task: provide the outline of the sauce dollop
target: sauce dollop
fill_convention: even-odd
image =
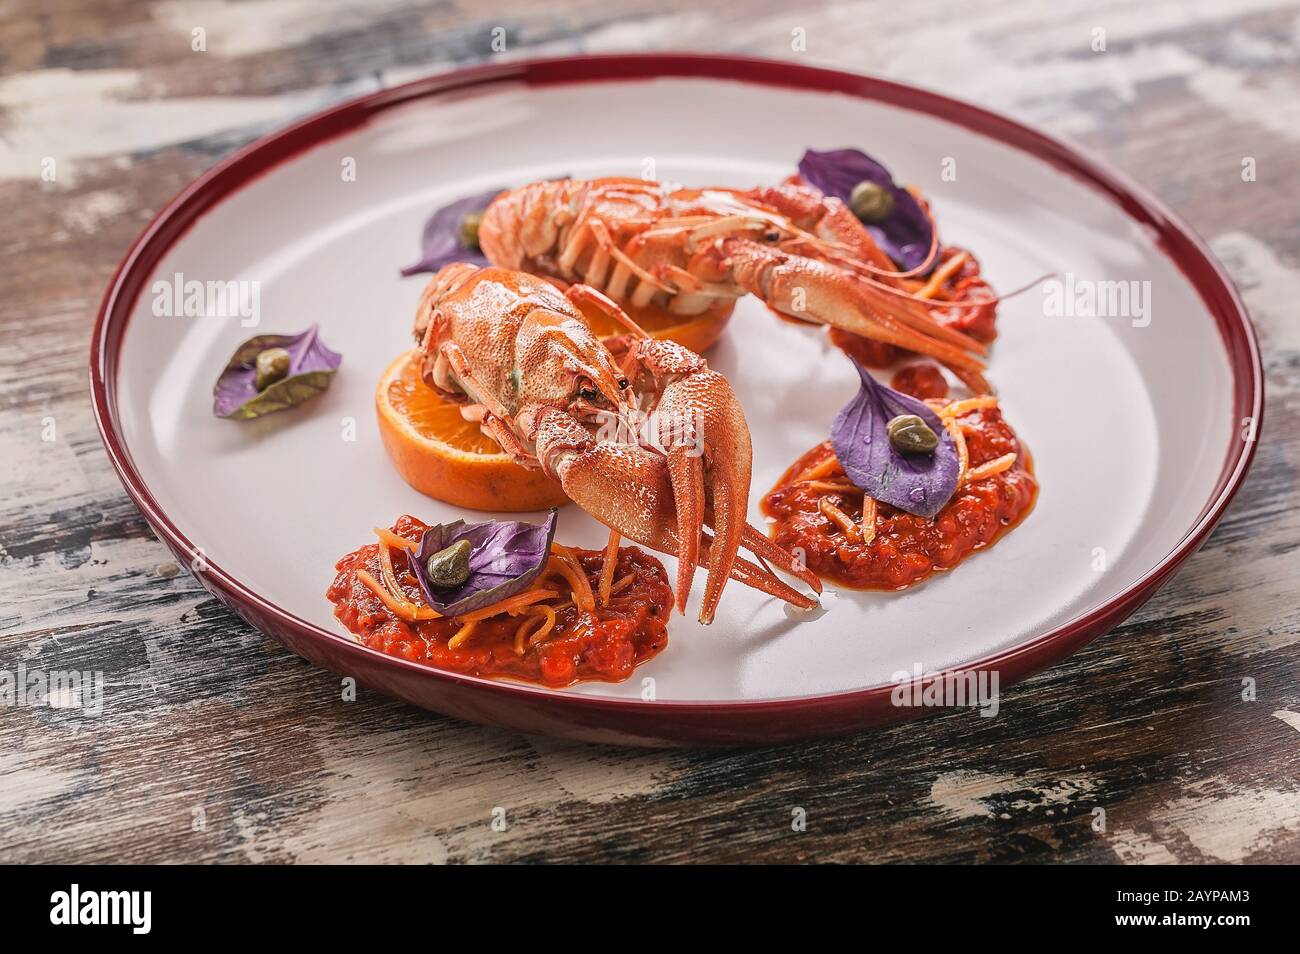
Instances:
[[[918,517],[884,504],[878,504],[874,538],[865,543],[862,533],[846,528],[826,513],[821,502],[825,499],[860,527],[864,500],[861,491],[840,489],[851,485],[828,440],[814,447],[795,462],[763,500],[763,512],[774,520],[772,531],[775,542],[790,551],[801,548],[806,565],[820,576],[848,587],[863,589],[901,589],[952,567],[974,551],[989,546],[1023,518],[1033,506],[1038,488],[1028,456],[996,407],[974,410],[956,418],[965,436],[971,469],[1014,452],[1018,457],[1010,468],[961,486],[932,520]],[[815,479],[804,479],[809,472],[817,473]]]
[[[515,638],[526,617],[503,614],[479,621],[470,638],[454,649],[447,644],[463,624],[454,617],[411,622],[396,616],[356,574],[359,569],[381,579],[379,543],[370,543],[348,554],[336,563],[337,575],[326,593],[340,622],[365,645],[385,653],[454,672],[487,677],[505,677],[558,688],[583,680],[618,682],[627,679],[636,667],[664,649],[668,642],[667,625],[672,605],[672,592],[665,569],[658,560],[635,547],[619,548],[610,600],[589,612],[582,611],[570,600],[554,604],[556,623],[545,639],[518,652]],[[392,549],[395,574],[409,602],[423,603],[419,589],[402,552]],[[604,561],[604,552],[576,549],[571,551],[596,591]],[[391,529],[397,535],[416,542],[429,526],[410,515],[400,517]]]

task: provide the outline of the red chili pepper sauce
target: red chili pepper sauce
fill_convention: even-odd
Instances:
[[[1011,468],[960,487],[933,519],[920,518],[883,503],[878,504],[874,539],[864,544],[860,535],[849,533],[819,508],[824,496],[860,526],[864,498],[861,493],[823,490],[797,479],[812,468],[835,457],[830,441],[823,442],[799,458],[762,502],[764,513],[775,520],[772,530],[775,541],[788,550],[802,548],[806,565],[821,577],[854,589],[901,589],[940,571],[950,569],[975,550],[989,546],[1026,516],[1035,501],[1038,488],[1029,457],[997,407],[971,411],[956,419],[964,432],[971,469],[1014,451],[1018,455]],[[826,483],[851,483],[836,460],[830,471],[817,480]]]
[[[890,385],[893,389],[923,400],[942,399],[948,396],[948,384],[939,368],[932,364],[923,363],[904,366],[893,374]]]
[[[557,623],[543,641],[519,654],[515,647],[516,633],[525,617],[503,614],[480,621],[469,639],[453,650],[447,643],[463,625],[454,617],[410,622],[395,615],[355,573],[362,568],[377,580],[382,579],[377,541],[346,555],[336,565],[337,575],[326,593],[340,622],[367,647],[445,670],[486,677],[507,677],[557,688],[586,680],[617,682],[627,679],[636,667],[666,648],[667,628],[673,597],[663,565],[637,547],[620,547],[613,580],[633,576],[632,581],[611,595],[609,602],[583,613],[570,600],[555,608]],[[404,552],[392,549],[394,572],[408,602],[425,604]],[[604,561],[603,551],[573,550],[595,593]],[[401,516],[391,530],[407,540],[418,540],[429,526],[411,516]]]

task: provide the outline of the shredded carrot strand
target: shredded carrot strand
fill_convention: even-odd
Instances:
[[[864,493],[864,499],[860,527],[863,545],[870,544],[876,535],[875,525],[878,511],[876,500]]]
[[[816,480],[806,482],[807,489],[829,492],[839,492],[862,493],[862,489],[849,482],[836,482]]]
[[[545,621],[545,616],[540,614],[536,615],[528,614],[517,628],[514,643],[514,650],[517,655],[522,655],[526,652],[529,630],[535,623],[539,625]]]
[[[440,614],[428,606],[419,606],[408,601],[400,600],[392,594],[378,581],[364,569],[357,569],[356,574],[358,579],[372,591],[384,604],[395,615],[410,622],[415,622],[440,618]]]
[[[408,604],[417,605],[407,597],[404,590],[400,585],[396,577],[389,546],[381,540],[379,547],[381,578],[385,586],[394,597]]]
[[[401,549],[416,550],[419,546],[418,541],[414,541],[400,536],[390,530],[377,527],[372,529],[379,539],[389,546]]]
[[[575,567],[568,549],[563,549],[548,559],[547,571],[558,573],[563,576],[571,588],[576,605],[585,611],[593,611],[595,604],[593,594],[585,572],[579,567]]]
[[[944,416],[941,420],[952,439],[957,450],[959,464],[958,483],[959,487],[969,466],[969,454],[964,434],[954,417]]]
[[[928,299],[938,292],[949,278],[958,271],[968,258],[968,253],[963,251],[944,262],[933,274],[924,287],[917,293],[918,297]]]
[[[1009,469],[1016,461],[1017,456],[1013,451],[970,470],[965,473],[963,483],[973,483]]]
[[[528,616],[516,627],[513,645],[515,654],[521,656],[525,653],[526,631],[535,620],[535,617]]]
[[[479,620],[475,619],[466,622],[448,641],[447,646],[450,649],[457,649],[467,641],[473,634]]]
[[[943,407],[940,411],[940,415],[944,417],[959,417],[972,411],[998,407],[998,398],[991,396],[980,396],[951,402]]]
[[[574,552],[570,551],[565,557],[566,563],[571,567],[580,587],[574,598],[579,608],[589,611],[595,611],[595,596],[588,577],[578,557]]]
[[[535,587],[509,597],[483,608],[456,617],[463,622],[475,622],[519,608],[557,595],[557,591],[547,588]]]
[[[611,591],[611,596],[616,595],[624,589],[628,587],[636,578],[636,573],[629,573],[613,584]]]
[[[848,515],[828,499],[824,497],[819,500],[819,508],[823,514],[834,521],[851,537],[857,539],[860,535],[858,527]]]
[[[541,611],[539,616],[543,621],[539,629],[530,635],[528,642],[529,648],[543,642],[556,626],[556,612],[544,603],[534,608]]]
[[[601,605],[607,603],[611,594],[611,588],[614,573],[616,569],[621,535],[618,531],[611,529],[605,550],[599,582],[599,594]]]
[[[815,480],[827,476],[839,463],[837,458],[833,455],[818,464],[811,467],[800,474],[794,482],[797,483],[809,480]]]

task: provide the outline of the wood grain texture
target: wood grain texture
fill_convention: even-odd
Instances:
[[[305,6],[296,2],[24,0],[0,17],[0,599],[0,669],[102,670],[107,681],[99,717],[70,706],[0,709],[0,861],[933,861],[1248,862],[1300,860],[1300,528],[1295,470],[1300,457],[1300,218],[1300,19],[1287,0],[1157,3],[914,2],[902,22],[897,3],[733,2],[717,9],[678,0],[602,0],[576,3],[358,2]],[[529,738],[439,718],[366,692],[345,703],[337,677],[309,666],[227,614],[173,561],[121,490],[99,443],[89,411],[85,367],[93,311],[125,247],[164,202],[222,155],[291,118],[370,88],[489,57],[652,48],[740,51],[869,71],[969,98],[1080,141],[1169,201],[1210,241],[1243,292],[1263,338],[1270,408],[1254,471],[1215,535],[1170,584],[1126,625],[1061,665],[1005,693],[997,719],[964,711],[853,738],[748,752],[632,752]],[[504,27],[507,52],[492,54],[491,28]],[[1242,158],[1256,160],[1258,181],[1241,182]],[[190,48],[195,28],[206,30],[207,52]],[[805,31],[807,52],[791,50],[793,29]],[[493,809],[505,809],[506,830],[493,830]],[[1105,30],[1106,52],[1093,51],[1094,30]],[[1254,680],[1256,699],[1242,700],[1243,679]],[[791,829],[797,808],[806,812],[806,831]],[[46,158],[56,163],[55,181],[41,178]]]

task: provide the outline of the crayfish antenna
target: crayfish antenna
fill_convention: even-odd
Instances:
[[[781,547],[752,525],[746,524],[743,531],[742,544],[762,561],[770,562],[782,570],[795,576],[820,595],[822,591],[822,583],[819,577],[800,561],[796,561],[792,554]]]
[[[819,601],[816,597],[801,593],[783,581],[771,572],[740,556],[735,556],[731,574],[731,578],[743,584],[777,598],[801,609],[811,609],[819,605]],[[703,535],[705,551],[712,551],[713,538],[706,531]],[[818,588],[820,593],[820,582]]]

